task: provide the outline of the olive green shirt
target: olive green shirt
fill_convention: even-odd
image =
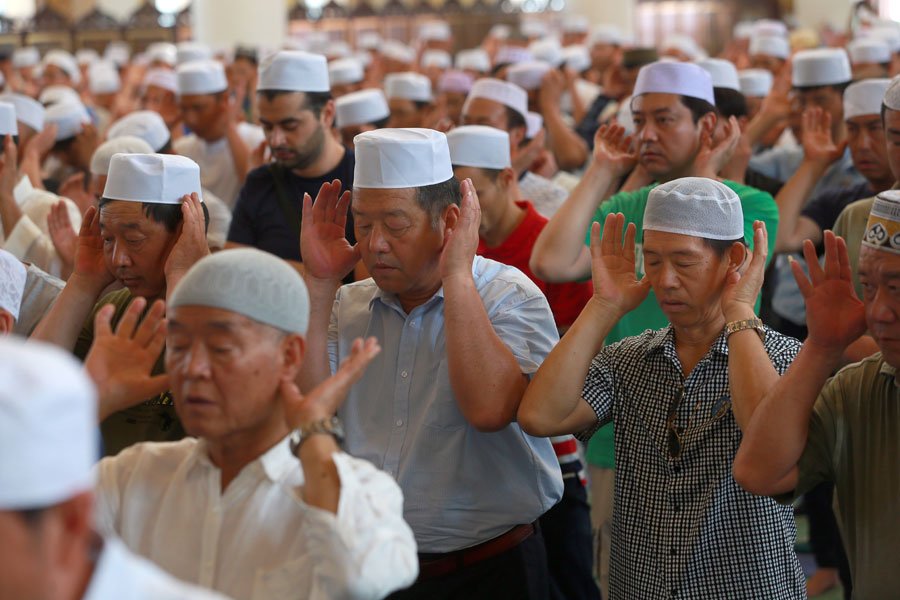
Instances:
[[[845,367],[825,384],[813,409],[806,446],[798,464],[798,485],[791,497],[799,496],[825,480],[835,483],[843,537],[852,573],[854,598],[860,600],[894,598],[900,589],[900,559],[898,555],[898,538],[900,534],[900,383],[896,369],[885,362],[880,352],[858,363]]]
[[[175,411],[171,393],[167,391],[154,398],[150,398],[135,406],[113,414],[106,418],[101,425],[105,456],[110,456],[135,443],[147,441],[177,441],[186,436]],[[97,311],[106,304],[113,304],[116,308],[112,320],[114,329],[133,298],[127,287],[105,296],[97,303],[83,326],[74,350],[75,355],[84,360],[93,342],[94,322]],[[153,367],[152,374],[164,374],[164,350]]]
[[[847,246],[852,275],[853,284],[858,298],[863,298],[863,292],[858,275],[858,268],[861,245],[865,232],[869,214],[874,203],[875,197],[871,197],[853,202],[845,207],[840,214],[833,227],[833,232],[844,239]]]

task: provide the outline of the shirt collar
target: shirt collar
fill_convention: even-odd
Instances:
[[[894,386],[900,387],[900,380],[898,380],[898,376],[897,369],[886,362],[882,355],[882,363],[880,369],[880,373],[886,376],[892,377],[894,381]]]
[[[657,332],[651,338],[646,347],[644,353],[645,359],[652,354],[667,349],[674,354],[675,350],[674,343],[675,339],[674,328],[671,324]],[[724,328],[713,343],[708,354],[711,353],[716,353],[728,356],[728,346]]]
[[[290,439],[290,434],[278,442],[255,460],[244,467],[244,469],[250,469],[259,464],[268,479],[274,482],[280,482],[294,469],[299,466],[298,459],[291,453],[289,445]],[[194,447],[191,458],[195,464],[204,468],[218,469],[210,459],[206,441],[199,438]]]

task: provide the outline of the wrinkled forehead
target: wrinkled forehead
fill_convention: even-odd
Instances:
[[[370,216],[383,215],[400,212],[413,214],[417,212],[425,212],[417,205],[417,188],[393,188],[389,189],[359,188],[354,187],[352,191],[351,211],[356,215],[365,215]]]
[[[858,271],[859,274],[868,278],[877,278],[887,280],[900,279],[900,255],[889,250],[880,249],[876,249],[866,245],[861,245],[859,254]]]
[[[666,232],[654,230],[643,230],[643,249],[644,253],[663,255],[680,254],[704,255],[711,250],[701,237],[677,233]]]
[[[259,322],[239,312],[211,306],[186,304],[172,307],[167,312],[167,330],[171,333],[189,333],[208,334],[217,333],[240,336],[267,334],[277,337],[283,332],[274,327]]]

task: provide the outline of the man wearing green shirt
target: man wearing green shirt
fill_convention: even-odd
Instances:
[[[583,280],[591,277],[590,230],[592,222],[604,223],[607,214],[622,212],[627,222],[636,224],[636,267],[639,278],[644,276],[642,251],[643,215],[649,193],[657,184],[688,176],[718,179],[717,174],[730,159],[741,133],[735,118],[728,120],[725,139],[713,148],[712,141],[717,121],[712,81],[709,74],[699,66],[690,63],[656,62],[643,67],[638,75],[631,105],[635,132],[633,137],[624,137],[624,128],[618,126],[602,127],[597,131],[591,163],[580,182],[537,238],[530,262],[532,273],[548,282]],[[600,429],[589,443],[586,456],[592,483],[591,489],[592,517],[601,555],[603,547],[608,547],[612,510],[601,510],[605,505],[611,509],[612,481],[609,471],[614,467],[612,425]],[[745,222],[745,237],[752,245],[754,220],[764,221],[769,234],[769,257],[772,253],[778,225],[778,209],[770,194],[730,181],[724,181],[740,198]],[[619,320],[606,339],[609,344],[652,329],[664,328],[668,323],[652,292],[639,306]],[[604,591],[606,556],[599,557],[597,574]],[[629,173],[628,179],[618,194],[619,181]]]

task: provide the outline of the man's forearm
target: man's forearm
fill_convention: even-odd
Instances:
[[[744,133],[751,147],[756,146],[759,142],[771,128],[776,126],[781,119],[778,117],[767,113],[759,112],[747,125]]]
[[[810,194],[828,167],[811,161],[803,161],[798,169],[774,198],[778,207],[780,219],[774,248],[775,252],[781,252],[793,250],[797,246],[795,238],[801,210]]]
[[[303,393],[308,393],[324,380],[331,376],[331,367],[328,352],[328,332],[331,315],[337,291],[341,284],[340,281],[321,281],[308,276],[305,279],[310,298],[310,313],[309,324],[306,337],[307,349],[298,379],[298,386]]]
[[[588,150],[587,145],[581,137],[565,123],[557,106],[554,110],[545,111],[545,121],[550,139],[551,148],[560,168],[564,170],[578,169],[583,166],[588,156]]]
[[[736,421],[742,430],[746,429],[753,413],[765,394],[777,384],[779,377],[756,330],[750,329],[734,333],[728,337],[728,366],[729,386],[731,391],[732,407]],[[727,322],[757,318],[751,306],[742,306],[734,311],[726,311],[725,317]]]
[[[474,282],[469,273],[446,278],[443,283],[444,297],[445,338],[450,384],[460,410],[469,423],[481,431],[496,431],[505,427],[514,420],[527,382],[512,352],[494,331]]]
[[[337,513],[340,498],[341,484],[337,469],[332,458],[333,454],[340,451],[335,439],[331,435],[315,434],[302,442],[298,452],[304,475],[303,498],[307,504],[335,514]]]
[[[38,324],[30,338],[54,344],[68,351],[73,351],[84,323],[95,305],[102,290],[93,282],[77,274],[73,274],[69,279],[53,307]]]

